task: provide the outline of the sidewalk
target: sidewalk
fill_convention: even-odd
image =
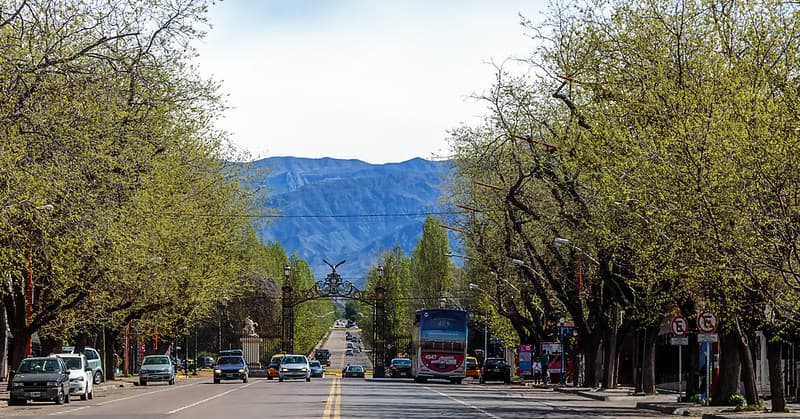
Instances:
[[[634,404],[637,409],[654,411],[668,415],[691,417],[701,417],[705,419],[739,419],[762,418],[800,418],[800,403],[788,403],[789,413],[770,413],[763,411],[737,411],[733,406],[703,406],[696,403],[677,402],[677,394],[666,392],[661,394],[649,395],[636,394],[633,388],[602,389],[569,387],[565,386],[535,384],[517,381],[516,384],[534,388],[549,389],[560,392],[573,394],[600,401],[628,401]],[[763,402],[768,410],[771,406],[771,402],[767,400]]]

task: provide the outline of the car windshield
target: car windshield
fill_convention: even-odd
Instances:
[[[492,367],[496,366],[500,367],[505,366],[505,362],[506,361],[497,359],[498,360],[489,359],[486,361],[486,365],[488,366],[492,366]]]
[[[349,366],[348,369],[348,371],[353,372],[360,372],[364,369],[360,366]]]
[[[409,359],[395,359],[393,360],[392,361],[392,365],[401,366],[411,366],[411,360]]]
[[[305,363],[306,361],[304,357],[298,356],[287,356],[283,358],[281,362],[287,364],[292,364]]]
[[[466,364],[470,366],[474,366],[478,364],[477,363],[476,360],[471,358],[467,358],[466,363]]]
[[[18,373],[50,373],[57,372],[60,370],[57,359],[24,359],[21,364]]]
[[[316,361],[311,361],[310,364],[310,366],[315,367],[321,367],[321,366],[320,362]]]
[[[242,362],[241,357],[231,356],[223,356],[218,359],[218,365],[225,365],[242,364]]]
[[[61,359],[63,359],[65,363],[67,368],[71,370],[79,370],[83,369],[82,365],[81,358],[75,357],[65,357]]]
[[[166,365],[170,364],[170,362],[169,358],[165,357],[146,357],[143,362],[143,365]]]

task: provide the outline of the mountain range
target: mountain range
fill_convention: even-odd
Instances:
[[[324,158],[271,157],[254,162],[252,166],[259,183],[268,189],[269,198],[263,206],[277,213],[269,222],[257,227],[259,235],[265,242],[275,241],[281,244],[289,255],[294,254],[308,262],[319,281],[331,271],[324,259],[334,265],[343,261],[347,261],[336,269],[344,280],[349,280],[360,288],[365,284],[367,272],[377,265],[381,254],[398,246],[410,256],[421,235],[426,214],[435,214],[444,220],[442,200],[452,168],[452,161],[433,161],[417,158],[398,163],[372,164],[359,160]],[[451,247],[455,243],[451,236]]]

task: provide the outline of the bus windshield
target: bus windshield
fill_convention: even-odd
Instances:
[[[467,335],[467,323],[463,313],[457,312],[438,312],[436,315],[422,316],[419,327],[421,344],[423,348],[435,349],[449,351],[463,351]]]

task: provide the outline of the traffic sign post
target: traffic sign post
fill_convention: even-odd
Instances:
[[[679,371],[678,378],[678,402],[681,402],[682,396],[682,346],[688,345],[688,337],[685,336],[688,332],[688,321],[683,315],[677,315],[672,318],[670,324],[670,329],[674,336],[671,339],[671,344],[677,346],[678,350],[678,367]]]
[[[710,397],[709,396],[711,381],[711,356],[712,342],[718,342],[718,337],[716,333],[718,325],[718,319],[713,313],[706,311],[699,313],[697,318],[698,336],[698,342],[706,342],[706,398]]]

